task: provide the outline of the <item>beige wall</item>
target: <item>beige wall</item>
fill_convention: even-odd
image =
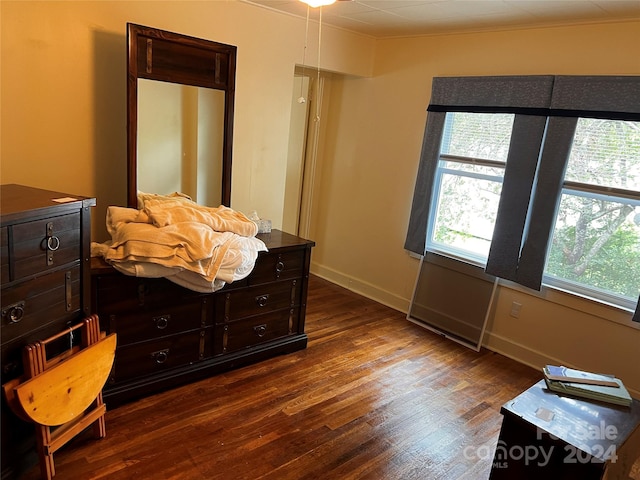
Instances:
[[[232,207],[242,211],[255,210],[278,226],[281,222],[294,65],[301,62],[305,20],[232,1],[190,2],[179,1],[101,2],[1,2],[0,6],[1,38],[1,123],[0,180],[96,197],[94,240],[106,240],[102,225],[107,204],[126,204],[125,23],[133,22],[238,45],[238,57]],[[313,253],[313,272],[406,312],[419,264],[403,248],[432,78],[441,75],[552,74],[640,74],[640,22],[623,23],[378,40],[327,27],[323,33],[322,68],[351,75],[332,79],[330,113],[323,118],[324,128],[311,231],[317,245]],[[537,367],[548,361],[615,373],[639,394],[640,376],[634,362],[640,330],[629,325],[627,314],[552,292],[540,297],[503,285],[485,342],[489,347]],[[518,321],[507,315],[514,299],[523,305]],[[306,63],[315,64],[315,33],[311,35]]]
[[[344,79],[334,91],[340,91],[334,125],[326,125],[330,139],[323,162],[323,175],[312,237],[318,242],[313,259],[316,273],[403,311],[407,311],[413,289],[419,262],[407,255],[403,248],[432,80],[435,76],[537,74],[640,74],[640,22],[631,22],[449,35],[383,40],[377,42],[374,76],[366,79]],[[637,349],[640,344],[640,328],[631,324],[629,314],[553,292],[534,295],[503,285],[499,291],[495,316],[490,320],[484,345],[538,368],[547,363],[559,363],[619,375],[638,395],[640,391],[640,372],[637,368]],[[516,300],[523,305],[519,320],[509,317],[511,303]],[[462,296],[452,296],[452,301],[464,301]]]
[[[234,1],[72,1],[4,1],[0,2],[1,24],[2,143],[0,153],[0,179],[2,183],[18,183],[83,195],[97,197],[98,205],[94,213],[94,238],[99,241],[107,240],[104,224],[106,205],[126,205],[126,22],[132,22],[231,44],[238,46],[232,187],[232,207],[243,212],[257,210],[262,217],[272,219],[275,227],[281,224],[287,155],[290,109],[295,65],[302,63],[305,28],[305,20]],[[371,38],[327,28],[323,33],[322,67],[357,75],[369,75],[372,70],[375,43]],[[306,59],[308,64],[315,65],[317,52],[317,25],[311,18]]]

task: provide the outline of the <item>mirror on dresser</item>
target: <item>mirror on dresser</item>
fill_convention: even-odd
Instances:
[[[195,282],[176,282],[175,278],[149,275],[139,263],[125,275],[98,256],[91,261],[92,308],[107,333],[118,333],[114,367],[103,392],[106,403],[112,406],[228,370],[306,348],[305,317],[311,253],[314,242],[275,229],[250,239],[265,245],[252,255],[230,246],[232,241],[245,244],[230,231],[216,232],[231,240],[227,249],[221,246],[220,260],[234,266],[233,259],[250,258],[256,262],[227,268],[222,285],[213,283],[211,290],[191,289]],[[142,26],[128,24],[128,210],[136,208],[138,191],[150,194],[169,194],[177,191],[189,196],[214,216],[220,204],[230,207],[231,181],[231,159],[236,47]],[[207,230],[197,241],[198,246],[211,245],[213,238]],[[201,162],[209,151],[216,162]],[[138,244],[154,243],[153,233]]]
[[[236,51],[235,46],[129,23],[127,27],[128,49],[127,118],[128,138],[128,206],[137,208],[137,191],[166,194],[178,191],[187,194],[198,203],[209,206],[230,205]]]

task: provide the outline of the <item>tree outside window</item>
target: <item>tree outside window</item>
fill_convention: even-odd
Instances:
[[[597,298],[608,295],[619,296],[628,301],[630,308],[637,299],[640,286],[640,123],[611,120],[581,118],[578,122],[568,163],[563,191],[545,271],[547,283],[567,282],[579,290],[592,290]]]

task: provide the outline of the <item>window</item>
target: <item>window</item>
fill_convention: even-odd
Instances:
[[[640,322],[638,299],[640,283],[640,76],[500,76],[494,77],[440,77],[434,79],[405,246],[407,250],[421,254],[430,251],[450,256],[458,261],[484,267],[487,274],[539,290],[543,283],[574,293],[635,311],[632,320]]]
[[[545,283],[607,302],[633,308],[637,300],[640,283],[640,122],[636,122],[590,118],[579,118],[571,148],[552,240],[545,269]]]
[[[544,283],[575,293],[632,309],[637,300],[640,281],[640,123],[601,119],[581,118],[578,122],[572,144],[544,274]],[[427,249],[485,266],[492,239],[512,132],[514,114],[448,112],[446,116],[434,186],[434,198],[427,237]]]
[[[434,195],[427,243],[429,250],[446,253],[482,264],[486,262],[495,223],[514,120],[514,114],[497,114],[450,112],[446,116],[443,136],[434,186]]]

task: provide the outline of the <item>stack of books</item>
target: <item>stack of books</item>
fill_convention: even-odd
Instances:
[[[569,395],[606,402],[618,405],[629,406],[632,402],[632,398],[624,386],[621,380],[611,375],[600,374],[567,368],[568,367],[547,365],[543,369],[544,378],[548,388],[553,391],[565,395]]]

